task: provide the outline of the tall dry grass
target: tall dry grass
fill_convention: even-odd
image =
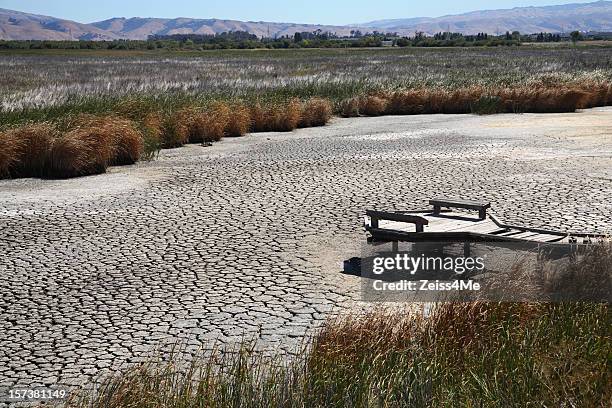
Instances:
[[[100,116],[85,114],[64,117],[57,121],[59,132],[51,123],[31,124],[1,133],[0,146],[0,177],[15,177],[32,176],[64,178],[104,172],[108,166],[134,163],[142,158],[151,160],[160,148],[173,148],[182,146],[187,143],[212,143],[220,140],[225,136],[241,136],[250,131],[290,131],[299,127],[322,126],[330,120],[333,113],[331,103],[325,99],[313,98],[303,102],[295,98],[282,102],[275,102],[264,105],[257,103],[250,106],[237,102],[230,104],[222,102],[213,102],[204,107],[186,106],[163,113],[155,110],[155,106],[146,101],[131,99],[117,105],[114,114]]]
[[[261,102],[257,102],[250,107],[250,114],[252,121],[252,132],[263,132],[272,131],[287,132],[296,129],[302,118],[302,104],[298,99],[294,98],[284,102],[272,102],[264,106]]]
[[[99,136],[93,136],[92,139],[99,139],[101,143],[105,142],[108,143],[108,152],[107,165],[122,165],[133,164],[139,160],[144,150],[144,138],[141,132],[133,121],[116,115],[97,116],[91,115],[80,115],[75,118],[73,126],[77,129],[81,129],[84,133],[88,132],[93,135],[101,135]]]
[[[167,149],[180,147],[189,142],[189,131],[188,122],[185,121],[185,116],[178,112],[173,112],[167,113],[163,116],[161,130],[161,147]]]
[[[215,103],[206,109],[198,107],[189,107],[179,110],[176,114],[176,121],[181,123],[185,128],[187,136],[185,143],[206,143],[215,142],[221,140],[225,134],[225,130],[228,125],[230,116],[230,109],[225,103]]]
[[[482,114],[505,113],[555,113],[572,112],[582,108],[607,105],[611,102],[610,84],[590,83],[579,86],[547,86],[539,85],[489,89],[480,86],[452,89],[423,88],[388,92],[380,92],[358,98],[345,99],[341,104],[341,114],[347,118],[361,115],[371,116],[390,115],[435,114],[458,114],[473,113]]]
[[[248,132],[291,131],[299,127],[324,126],[331,118],[335,111],[330,101],[323,98],[311,98],[303,101],[296,98],[263,102],[257,101],[249,105],[238,102],[208,102],[204,107],[188,105],[159,112],[154,101],[131,98],[118,104],[113,115],[98,116],[90,115],[69,116],[58,121],[63,136],[54,133],[53,124],[30,124],[0,133],[0,177],[46,176],[57,175],[68,177],[103,172],[108,165],[131,164],[142,158],[151,160],[161,148],[180,147],[187,143],[210,143],[218,141],[225,136],[241,136]],[[487,88],[479,85],[453,89],[435,88],[422,88],[381,92],[345,99],[339,103],[337,113],[345,117],[390,115],[475,113],[480,114],[534,112],[539,113],[572,112],[578,109],[612,104],[612,83],[592,80],[579,84],[552,84],[545,81],[522,86]],[[69,164],[69,153],[79,146],[85,150],[75,156],[75,166]]]
[[[229,106],[230,112],[225,132],[227,136],[235,137],[242,136],[249,132],[252,126],[251,112],[248,107],[241,103],[235,103]]]
[[[53,178],[67,178],[101,173],[105,172],[109,161],[112,156],[112,152],[108,135],[89,129],[78,129],[70,131],[54,140],[50,153],[48,171],[46,175]]]
[[[301,117],[297,127],[306,127],[323,126],[331,120],[333,113],[333,108],[330,101],[322,98],[312,98],[304,103],[301,110]]]
[[[22,147],[22,141],[14,136],[16,134],[9,132],[2,132],[0,135],[0,178],[11,177],[11,169],[17,161]]]
[[[4,163],[0,168],[0,177],[3,173],[6,177],[40,177],[44,175],[50,151],[54,140],[59,133],[53,124],[43,122],[43,123],[28,124],[21,127],[4,132],[0,136],[0,156],[5,156],[6,160],[0,157],[0,163]]]

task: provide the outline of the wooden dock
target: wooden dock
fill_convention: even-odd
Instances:
[[[435,199],[430,201],[432,209],[420,211],[388,212],[370,210],[366,211],[364,225],[367,232],[377,241],[406,241],[411,242],[442,241],[485,242],[525,242],[559,244],[587,244],[604,237],[600,234],[578,233],[571,233],[533,228],[526,226],[508,225],[503,223],[492,214],[486,212],[490,207],[490,203],[448,199]],[[478,215],[456,210],[476,210]]]

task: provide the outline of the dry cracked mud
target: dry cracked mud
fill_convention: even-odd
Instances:
[[[602,108],[573,114],[472,116],[446,115],[335,119],[330,126],[285,133],[267,133],[227,139],[211,147],[190,146],[162,152],[156,161],[109,169],[108,174],[60,181],[28,179],[0,181],[0,387],[78,384],[110,369],[145,358],[159,343],[180,340],[194,348],[213,339],[229,343],[244,336],[256,336],[264,346],[289,351],[329,313],[349,306],[360,299],[358,278],[340,274],[341,260],[358,254],[365,238],[360,221],[365,208],[396,210],[424,208],[432,195],[491,200],[493,211],[506,221],[567,230],[612,231],[612,108]]]

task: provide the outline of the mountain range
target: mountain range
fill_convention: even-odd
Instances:
[[[428,34],[447,31],[469,34],[484,32],[493,34],[516,30],[522,33],[585,31],[612,31],[612,1],[598,1],[591,3],[537,7],[519,7],[511,9],[479,11],[433,18],[427,17],[370,21],[366,23],[340,26],[252,21],[181,18],[172,19],[158,18],[117,18],[86,24],[63,19],[26,13],[4,9],[0,9],[0,39],[9,40],[88,40],[145,39],[152,35],[189,34],[212,34],[230,31],[247,31],[260,37],[277,37],[287,35],[292,35],[296,32],[310,32],[318,30],[336,33],[341,36],[348,35],[354,30],[359,30],[364,33],[373,31],[394,32],[404,35],[410,35],[418,31]]]

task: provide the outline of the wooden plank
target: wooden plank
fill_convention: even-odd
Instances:
[[[538,235],[539,235],[539,233],[531,231],[526,231],[519,234],[513,235],[512,236],[513,238],[522,239],[524,239]]]
[[[490,208],[491,204],[488,202],[482,202],[466,200],[456,199],[451,199],[439,198],[430,200],[429,199],[429,204],[435,206],[440,206],[456,208],[461,208],[478,210]]]
[[[496,234],[496,236],[507,237],[511,237],[515,235],[524,232],[520,230],[511,230],[509,231],[504,233],[498,234]]]
[[[475,225],[469,222],[457,220],[453,222],[448,222],[443,224],[431,225],[428,227],[428,231],[448,232],[458,228],[464,229]]]
[[[422,217],[417,215],[413,215],[397,213],[382,212],[382,211],[367,210],[365,214],[371,218],[371,219],[386,220],[405,222],[411,223],[419,225],[428,225],[428,220]]]
[[[564,237],[555,235],[545,234],[538,233],[538,235],[527,238],[531,241],[543,242],[547,242],[549,243],[556,242],[560,241],[564,239]]]
[[[483,223],[479,225],[472,226],[468,226],[451,230],[452,231],[457,231],[462,230],[466,232],[469,232],[485,234],[492,234],[498,231],[502,232],[506,230],[500,228],[492,222],[490,223]]]
[[[470,220],[458,218],[428,218],[430,228],[434,228],[438,229],[447,228],[451,225],[477,225],[484,221],[482,220],[476,220],[478,219]]]
[[[407,222],[392,221],[384,220],[379,224],[379,228],[382,229],[399,231],[410,232],[415,232],[415,224],[405,223]]]

